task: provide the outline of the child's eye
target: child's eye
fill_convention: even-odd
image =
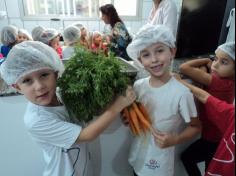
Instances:
[[[141,53],[141,58],[146,58],[150,56],[150,54],[148,53],[143,53],[142,55]]]
[[[45,77],[49,76],[49,73],[43,73],[42,72],[41,77]]]
[[[156,49],[157,54],[158,53],[160,53],[164,52],[164,49]]]
[[[225,59],[224,59],[220,62],[224,65],[227,65],[228,63],[229,62]]]
[[[28,79],[25,79],[21,82],[24,84],[29,84],[33,81],[32,80],[27,78]]]

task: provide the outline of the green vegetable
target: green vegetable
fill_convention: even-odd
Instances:
[[[62,76],[58,81],[58,85],[60,89],[60,94],[65,105],[70,115],[70,119],[66,119],[72,123],[85,122],[91,121],[94,115],[98,115],[105,110],[108,105],[113,101],[115,97],[123,93],[131,81],[129,75],[121,72],[121,71],[125,66],[120,61],[120,60],[113,56],[106,57],[103,53],[95,54],[86,49],[78,47],[76,50],[75,54],[65,65],[65,71]]]

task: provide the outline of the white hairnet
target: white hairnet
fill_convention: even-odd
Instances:
[[[77,22],[72,24],[74,26],[75,26],[81,30],[83,28],[85,28],[83,24]]]
[[[67,27],[66,27],[63,33],[63,37],[65,42],[66,42],[66,44],[70,45],[78,42],[80,39],[81,34],[80,29],[74,26],[69,26]]]
[[[141,51],[155,43],[162,43],[166,45],[171,48],[175,48],[175,38],[169,28],[163,25],[157,25],[145,24],[134,37],[132,41],[128,46],[127,48],[127,52],[130,58],[131,58],[134,60],[138,59],[139,56]]]
[[[37,71],[46,68],[51,69],[58,72],[60,77],[64,69],[64,67],[57,53],[52,48],[47,45],[37,41],[25,41],[21,43],[16,45],[15,45],[9,53],[6,59],[3,63],[0,68],[0,72],[2,77],[8,85],[12,85],[16,83],[19,79],[35,71]]]
[[[39,41],[40,37],[42,33],[42,32],[46,29],[40,26],[35,27],[32,31],[32,37],[34,41]]]
[[[12,25],[10,25],[3,27],[3,28],[1,32],[1,40],[2,44],[6,45],[7,46],[11,44],[13,44],[17,41],[18,33],[18,28]]]
[[[19,29],[18,34],[21,35],[25,35],[28,39],[29,40],[33,40],[31,35],[27,30],[23,29]]]
[[[40,41],[48,45],[49,45],[49,42],[59,35],[59,33],[56,29],[50,28],[46,29],[41,33],[41,34],[39,38],[39,42]]]
[[[223,51],[224,52],[228,55],[234,60],[235,60],[235,42],[228,42],[226,43],[225,43],[219,46],[216,51],[219,50]]]

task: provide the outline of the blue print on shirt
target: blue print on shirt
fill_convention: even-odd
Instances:
[[[62,152],[67,153],[68,153],[73,150],[77,150],[77,154],[75,158],[75,161],[73,161],[73,172],[71,176],[74,176],[75,172],[75,167],[78,160],[79,159],[80,149],[79,147],[73,147],[75,148],[66,149],[62,149]]]

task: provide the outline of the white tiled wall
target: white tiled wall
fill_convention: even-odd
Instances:
[[[0,11],[7,11],[8,17],[8,19],[0,20],[0,31],[3,26],[4,26],[8,24],[13,24],[19,27],[27,29],[29,31],[31,31],[35,26],[40,25],[47,27],[51,27],[50,25],[50,21],[36,21],[23,20],[22,16],[21,15],[19,6],[22,1],[20,0],[0,0]],[[137,32],[141,26],[145,24],[151,8],[152,6],[152,0],[140,0],[142,9],[141,11],[141,15],[140,19],[136,20],[128,21],[124,21],[127,27],[130,31],[133,34]],[[89,31],[95,31],[93,30],[103,31],[104,27],[104,23],[100,20],[90,20],[86,21],[79,21],[87,27]],[[68,21],[64,21],[61,26],[61,28],[62,28],[76,21],[70,21],[72,20]],[[174,0],[177,4],[179,11],[180,9],[182,0]]]

